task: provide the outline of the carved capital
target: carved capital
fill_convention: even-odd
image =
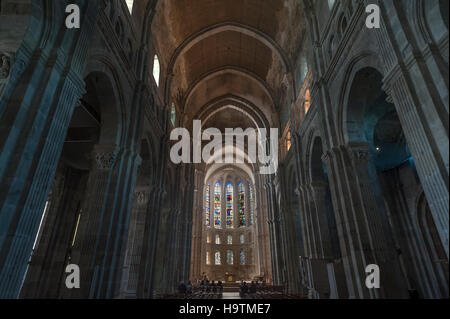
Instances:
[[[111,169],[115,162],[116,158],[116,154],[113,152],[96,152],[95,155],[95,160],[96,168],[102,170],[107,170]]]
[[[350,144],[349,145],[349,150],[351,154],[352,158],[355,162],[355,164],[366,164],[369,160],[370,158],[369,143],[352,143]]]
[[[149,199],[149,193],[145,191],[139,191],[135,193],[135,197],[136,201],[139,205],[143,205],[147,203],[148,203]]]
[[[0,80],[5,79],[6,79],[9,77],[11,69],[11,58],[7,55],[4,53],[0,52]]]

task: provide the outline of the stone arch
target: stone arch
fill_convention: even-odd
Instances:
[[[219,97],[214,100],[209,102],[202,107],[199,112],[192,118],[199,119],[205,121],[212,117],[215,113],[225,108],[233,108],[245,114],[255,123],[255,127],[262,128],[269,128],[274,124],[278,127],[279,126],[275,123],[271,124],[260,110],[259,108],[249,101],[240,97],[233,95],[224,95],[226,96]]]
[[[370,51],[363,51],[347,60],[345,76],[342,82],[342,86],[338,104],[336,111],[337,124],[338,128],[338,142],[342,145],[348,142],[349,138],[347,126],[348,108],[348,103],[352,86],[355,82],[355,75],[361,70],[365,68],[370,68],[374,69],[381,74],[378,70],[382,70],[382,63],[379,59],[376,54]]]
[[[109,57],[102,54],[95,53],[87,60],[89,61],[85,71],[85,77],[94,74],[98,75],[102,81],[101,84],[104,85],[103,90],[105,102],[102,109],[102,113],[105,113],[105,122],[107,122],[107,126],[104,133],[105,138],[100,141],[102,143],[107,143],[111,145],[121,145],[124,141],[126,134],[125,129],[125,124],[129,116],[128,111],[126,107],[129,103],[123,94],[122,87],[126,86],[122,81],[122,77],[114,64]]]
[[[166,93],[165,96],[167,101],[169,101],[171,94],[171,87],[173,70],[179,57],[181,56],[196,44],[207,38],[226,31],[233,31],[241,33],[257,39],[273,51],[277,55],[284,67],[286,73],[290,72],[292,69],[291,63],[287,55],[277,42],[263,32],[250,26],[232,22],[226,22],[213,25],[201,30],[184,40],[184,42],[176,49],[171,58],[167,68],[167,72],[166,84],[164,88]],[[292,87],[295,88],[295,80],[292,76]]]
[[[221,75],[229,73],[236,74],[242,76],[251,81],[256,83],[261,89],[269,98],[271,103],[272,111],[273,112],[277,111],[275,109],[274,98],[272,90],[263,79],[251,71],[243,68],[232,66],[227,66],[217,69],[213,70],[203,75],[198,79],[190,86],[186,92],[186,97],[184,105],[188,106],[192,95],[195,91],[203,82],[207,82],[208,80]]]
[[[306,159],[305,163],[308,163],[309,169],[309,178],[311,182],[325,182],[324,170],[324,166],[322,161],[322,157],[324,153],[323,150],[323,146],[322,139],[320,135],[316,130],[313,130],[310,135],[308,143],[308,150],[306,154]]]

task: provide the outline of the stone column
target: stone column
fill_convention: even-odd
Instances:
[[[269,213],[268,216],[269,231],[270,237],[270,246],[272,269],[272,276],[274,285],[283,285],[283,275],[282,271],[283,267],[283,259],[281,235],[280,222],[280,217],[277,205],[277,201],[276,194],[273,184],[269,181],[266,185],[267,193],[267,200]]]
[[[314,182],[309,185],[312,196],[314,200],[315,208],[315,215],[317,220],[315,224],[317,228],[316,227],[316,231],[320,239],[318,243],[318,258],[323,259],[333,259],[333,255],[332,250],[330,234],[329,223],[327,217],[326,196],[327,188],[327,184],[319,182]]]
[[[201,170],[197,169],[195,171],[195,177],[194,200],[195,202],[193,210],[192,227],[192,234],[193,232],[192,240],[191,265],[191,271],[190,278],[192,281],[201,278],[201,268],[206,252],[203,251],[201,243],[207,239],[202,236],[202,230],[206,228],[205,221],[205,205],[206,185],[204,183],[204,175]],[[211,193],[210,196],[210,201],[209,205],[211,214]]]
[[[18,297],[39,225],[58,163],[66,134],[76,102],[84,94],[83,71],[86,62],[87,46],[95,24],[97,9],[97,1],[89,1],[77,0],[84,18],[80,29],[72,30],[61,28],[65,17],[63,6],[58,2],[51,19],[44,19],[44,9],[39,1],[33,7],[32,27],[28,29],[24,42],[17,52],[9,75],[10,79],[3,91],[0,103],[0,262],[0,298],[14,298]],[[45,41],[39,44],[35,39],[41,39],[45,31]]]
[[[130,298],[134,299],[137,298],[137,292],[139,271],[139,267],[142,251],[142,243],[143,237],[145,216],[147,212],[147,206],[151,196],[149,188],[141,187],[135,190],[132,212],[130,220],[130,225],[126,256],[122,278],[121,298]]]
[[[304,240],[305,252],[305,256],[311,258],[317,258],[318,254],[317,253],[316,243],[315,232],[316,227],[311,213],[312,204],[308,185],[300,185],[299,190],[299,201],[301,206],[300,211],[302,230]]]
[[[390,233],[386,231],[384,224],[383,209],[378,206],[375,198],[373,181],[369,175],[369,155],[367,145],[361,143],[341,148],[334,149],[323,156],[330,173],[330,184],[332,193],[338,233],[346,279],[350,298],[375,298],[382,297],[386,298],[393,297],[400,298],[407,297],[407,288],[403,287],[398,259],[391,241]],[[365,287],[365,280],[366,276],[365,269],[368,264],[377,264],[383,274],[380,290],[370,290]]]
[[[109,298],[118,297],[120,292],[120,281],[126,248],[126,241],[128,237],[128,228],[136,178],[137,169],[141,162],[141,158],[138,154],[118,149],[114,146],[104,145],[96,145],[93,154],[94,159],[88,182],[82,217],[79,229],[79,239],[74,247],[74,255],[73,262],[81,267],[81,289],[68,292],[72,297],[87,298]]]
[[[400,15],[395,0],[378,1],[382,14],[381,28],[377,29],[376,33],[385,69],[384,88],[395,105],[410,150],[412,155],[441,240],[448,258],[449,254],[449,161],[448,151],[449,147],[448,132],[448,85],[442,85],[448,75],[448,29],[443,43],[447,48],[447,66],[445,60],[433,39],[425,39],[428,43],[421,41],[423,46],[419,47],[420,42],[412,41],[410,36],[418,37],[422,36],[410,28],[409,23]],[[414,2],[414,5],[421,5],[424,1]],[[417,11],[411,9],[411,14]],[[395,33],[392,26],[396,26]]]
[[[151,196],[147,206],[145,221],[142,253],[140,263],[140,267],[138,285],[138,298],[151,298],[153,293],[154,281],[153,277],[156,265],[155,264],[157,245],[159,233],[159,228],[161,220],[161,209],[162,201],[165,195],[165,191],[158,184],[151,186]]]

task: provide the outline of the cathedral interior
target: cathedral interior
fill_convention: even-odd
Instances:
[[[176,295],[181,282],[197,286],[203,281],[221,281],[230,291],[243,282],[262,282],[269,297],[276,293],[301,299],[443,299],[449,297],[449,0],[13,0],[0,0],[0,299],[163,299]],[[253,129],[261,138],[263,129],[277,142],[268,146],[278,159],[273,174],[261,174],[265,161],[251,159],[249,149],[257,144],[249,139],[233,147],[220,146],[220,156],[207,161],[174,163],[170,152],[177,143],[172,133],[177,127],[195,136],[195,120],[225,139],[228,129]],[[68,265],[79,267],[79,288],[67,286]],[[367,7],[373,3],[379,8],[379,26],[369,28]],[[77,4],[79,26],[69,27],[67,6]],[[380,281],[376,287],[368,285],[368,267],[376,265]],[[226,156],[246,158],[244,162],[222,160]]]

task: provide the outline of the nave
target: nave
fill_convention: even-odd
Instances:
[[[373,1],[347,0],[1,0],[0,5],[0,299],[134,299],[175,298],[181,282],[197,285],[206,280],[227,284],[253,281],[264,282],[268,288],[251,295],[256,298],[335,299],[444,299],[449,297],[449,189],[448,0],[377,0],[381,28],[367,28],[367,5]],[[67,28],[67,8],[72,3],[79,7],[80,28]],[[216,294],[199,293],[197,297],[216,298]],[[372,270],[380,276],[370,277]]]

